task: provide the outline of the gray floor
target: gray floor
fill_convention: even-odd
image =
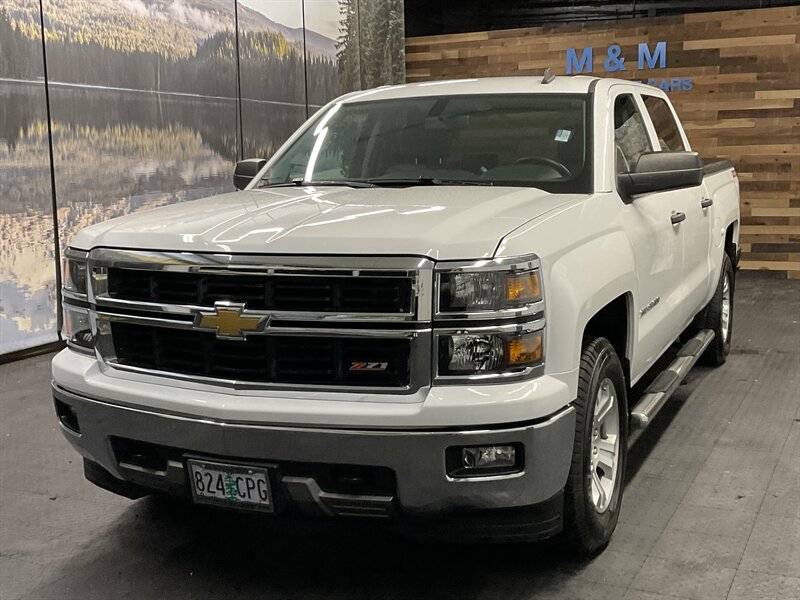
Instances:
[[[697,368],[632,452],[621,523],[607,551],[591,560],[573,558],[556,544],[481,547],[416,544],[370,530],[273,530],[257,518],[117,498],[84,482],[79,461],[55,428],[49,393],[49,356],[44,356],[0,367],[0,599],[18,598],[419,598],[527,598],[658,599],[679,598],[747,600],[800,598],[800,281],[741,278],[737,292],[734,349],[725,367],[715,370]]]

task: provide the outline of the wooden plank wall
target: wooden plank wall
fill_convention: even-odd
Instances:
[[[703,155],[728,157],[735,163],[741,187],[743,269],[765,269],[780,277],[800,279],[800,7],[700,13],[672,17],[559,25],[521,29],[410,38],[406,39],[406,73],[408,82],[464,77],[541,74],[548,65],[557,74],[565,74],[567,48],[594,47],[594,74],[605,75],[603,65],[609,44],[620,44],[627,71],[607,75],[640,80],[693,77],[693,90],[668,92],[685,125],[693,147]],[[667,42],[666,69],[636,71],[638,43],[647,41],[652,49],[661,40]]]

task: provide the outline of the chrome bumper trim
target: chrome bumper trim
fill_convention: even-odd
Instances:
[[[109,440],[113,436],[179,449],[183,452],[222,459],[256,461],[280,464],[284,462],[385,467],[394,471],[397,484],[395,502],[406,514],[432,514],[453,509],[509,508],[536,504],[557,494],[565,485],[571,460],[575,423],[575,409],[569,405],[543,422],[477,430],[435,431],[419,430],[355,430],[226,423],[212,420],[162,414],[138,408],[124,407],[85,397],[54,385],[53,396],[73,409],[80,424],[80,435],[61,427],[65,437],[85,457],[101,466],[119,479],[131,480],[133,471],[125,470],[116,460]],[[511,477],[472,478],[468,480],[453,480],[446,477],[445,451],[449,446],[498,444],[518,441],[525,445],[526,466],[524,472]],[[185,488],[185,475],[182,463],[173,460],[162,478],[147,474],[134,482],[167,491]],[[322,498],[326,505],[346,499]]]

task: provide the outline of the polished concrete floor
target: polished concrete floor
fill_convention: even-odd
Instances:
[[[261,518],[118,498],[83,481],[81,463],[55,428],[49,393],[49,355],[0,366],[0,598],[86,599],[133,598],[325,598],[512,598],[760,600],[800,598],[800,282],[741,277],[737,291],[734,348],[727,364],[716,370],[698,367],[632,451],[621,522],[607,551],[592,559],[574,558],[554,542],[530,546],[461,546],[417,544],[374,530],[335,526],[282,530],[267,527]]]

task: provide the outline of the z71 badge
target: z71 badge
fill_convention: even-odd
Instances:
[[[349,371],[386,371],[388,366],[388,362],[352,362],[349,368]]]

